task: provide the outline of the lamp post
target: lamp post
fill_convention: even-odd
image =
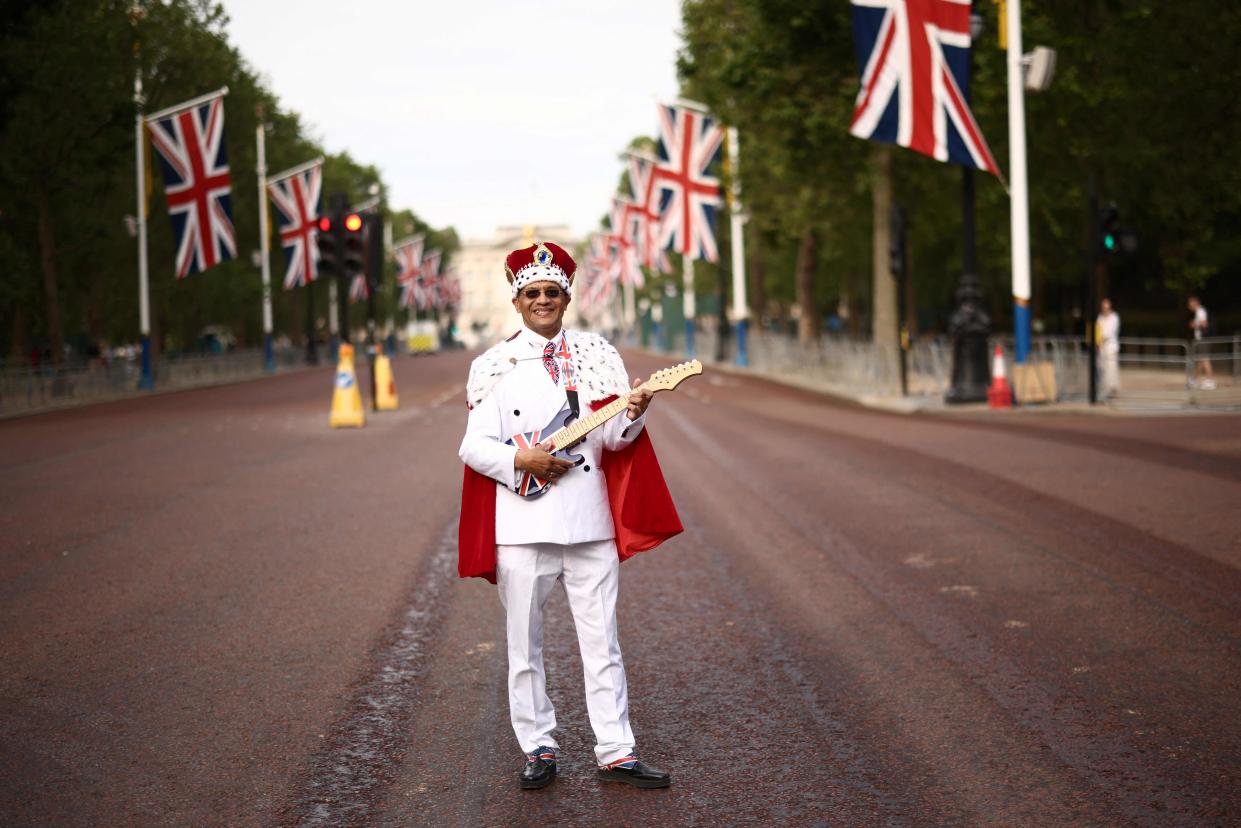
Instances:
[[[990,381],[990,369],[987,350],[988,340],[991,330],[991,320],[983,307],[983,296],[977,273],[975,233],[975,204],[974,169],[968,166],[962,166],[963,268],[956,292],[957,305],[948,323],[953,345],[952,383],[944,399],[949,403],[985,402]],[[972,75],[973,45],[983,32],[983,18],[971,5],[971,24],[970,74]]]

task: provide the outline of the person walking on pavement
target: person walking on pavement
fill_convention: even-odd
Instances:
[[[1188,307],[1193,316],[1189,324],[1192,332],[1192,341],[1191,346],[1194,350],[1196,386],[1205,390],[1211,390],[1216,387],[1213,377],[1213,371],[1209,355],[1200,358],[1199,353],[1205,353],[1202,341],[1207,334],[1209,327],[1209,316],[1207,310],[1196,296],[1191,295],[1188,299]],[[1191,381],[1191,387],[1195,387],[1195,382]]]
[[[1113,310],[1110,298],[1103,298],[1100,305],[1101,309],[1096,321],[1096,345],[1098,349],[1102,394],[1105,398],[1119,391],[1120,385],[1118,360],[1120,348],[1119,342],[1120,316]]]
[[[543,656],[543,606],[557,583],[564,589],[577,631],[599,778],[645,788],[668,787],[671,775],[638,759],[628,711],[628,688],[619,644],[616,610],[619,562],[683,531],[644,426],[652,391],[631,386],[618,352],[601,336],[562,328],[576,266],[569,254],[555,243],[543,242],[508,254],[506,274],[523,327],[472,362],[467,388],[468,422],[458,454],[465,464],[459,537],[459,575],[484,577],[496,584],[506,615],[510,720],[526,761],[520,775],[521,788],[541,788],[554,781],[559,755],[556,714],[547,693]],[[628,399],[627,410],[595,430],[571,450],[583,458],[578,466],[550,452],[544,428],[564,410],[596,409],[623,395]],[[551,485],[538,497],[528,497],[532,480]]]

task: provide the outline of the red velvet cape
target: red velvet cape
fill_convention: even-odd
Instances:
[[[644,429],[633,442],[617,452],[604,451],[601,460],[615,531],[619,559],[623,561],[640,552],[652,549],[683,530],[648,434]],[[497,481],[479,473],[467,465],[464,469],[459,535],[459,574],[460,578],[481,577],[494,584],[496,580],[495,502]],[[615,397],[591,405],[596,410]]]

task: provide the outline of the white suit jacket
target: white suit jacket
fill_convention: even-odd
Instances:
[[[570,451],[583,455],[584,463],[569,471],[538,499],[521,498],[515,492],[517,473],[513,462],[518,448],[504,443],[514,435],[545,427],[567,403],[563,373],[556,384],[541,360],[548,340],[524,327],[514,337],[491,348],[473,362],[467,391],[470,413],[458,456],[471,468],[497,481],[496,514],[496,544],[509,545],[547,542],[569,544],[609,539],[615,536],[604,479],[600,466],[603,449],[618,450],[633,441],[643,429],[645,416],[631,422],[623,412],[588,435],[585,441]],[[601,337],[594,334],[564,331],[573,354],[581,414],[590,414],[590,403],[614,394],[628,394],[629,385],[619,353]]]

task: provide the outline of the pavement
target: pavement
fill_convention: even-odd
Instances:
[[[712,370],[653,401],[648,427],[687,531],[623,565],[619,614],[634,726],[643,758],[673,773],[671,789],[648,792],[596,781],[573,628],[560,593],[551,599],[546,658],[565,756],[560,778],[542,792],[517,789],[521,758],[506,717],[502,610],[489,583],[456,579],[454,546],[468,353],[394,360],[401,411],[372,415],[363,430],[328,430],[329,368],[236,385],[130,400],[0,422],[0,825],[812,825],[1183,826],[1241,825],[1241,416],[1100,417],[1091,413],[898,415],[733,372]],[[631,373],[648,374],[667,358],[627,353]]]

